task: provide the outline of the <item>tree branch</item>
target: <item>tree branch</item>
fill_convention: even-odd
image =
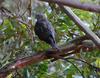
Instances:
[[[74,43],[67,44],[66,47],[62,47],[61,50],[63,52],[57,52],[56,50],[52,50],[52,49],[41,52],[42,53],[38,52],[38,53],[31,56],[26,57],[18,59],[17,59],[13,62],[7,65],[1,69],[0,70],[0,78],[4,78],[10,73],[18,69],[23,68],[28,65],[40,62],[44,60],[55,58],[61,56],[59,57],[63,57],[78,53],[80,53],[80,50],[83,50],[84,52],[84,50],[88,52],[89,50],[89,52],[93,50],[94,49],[96,49],[96,47],[94,46],[89,47],[91,46],[87,46],[87,43],[85,46],[83,43],[77,44],[76,41],[78,40],[73,40],[72,42]],[[84,37],[86,37],[85,35]],[[84,41],[83,39],[82,41]],[[87,49],[88,47],[88,51]]]
[[[83,30],[85,34],[86,33],[89,38],[90,36],[90,38],[100,49],[100,38],[94,33],[90,30],[90,28],[85,25],[84,24],[80,19],[81,18],[77,18],[79,17],[75,15],[72,10],[68,7],[64,7],[61,5],[59,5],[61,9],[63,9],[64,12],[75,22],[77,26],[80,26],[78,27],[82,29],[82,32]]]
[[[41,1],[50,2],[51,3],[55,3],[59,4],[64,5],[75,8],[85,10],[87,11],[100,13],[100,5],[95,5],[87,3],[82,3],[78,1],[72,0],[39,0]]]

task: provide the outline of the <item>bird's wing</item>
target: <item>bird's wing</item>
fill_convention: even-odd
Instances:
[[[54,28],[53,28],[51,23],[46,19],[45,20],[37,21],[35,27],[35,32],[37,36],[38,34],[38,37],[42,40],[44,40],[51,37],[55,43],[55,33]]]
[[[50,32],[53,37],[54,39],[55,37],[55,32],[53,27],[51,23],[51,21],[50,23],[47,19],[46,21],[46,25],[48,26],[46,26],[48,31]]]

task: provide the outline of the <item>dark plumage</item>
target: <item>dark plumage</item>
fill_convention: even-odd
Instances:
[[[52,48],[54,48],[58,49],[57,44],[56,46],[55,36],[55,32],[53,27],[52,26],[52,25],[45,16],[41,13],[36,15],[37,22],[36,22],[34,30],[36,34],[39,38],[40,40],[44,41],[52,46]]]

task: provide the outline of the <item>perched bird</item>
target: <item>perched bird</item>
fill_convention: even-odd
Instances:
[[[36,15],[37,22],[36,22],[34,30],[36,35],[40,38],[39,39],[51,45],[53,49],[54,48],[58,50],[59,50],[59,49],[56,44],[55,37],[55,32],[53,27],[52,26],[52,25],[45,16],[41,13],[40,13]]]

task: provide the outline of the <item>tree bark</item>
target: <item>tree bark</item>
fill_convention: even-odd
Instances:
[[[73,0],[39,0],[41,1],[50,2],[51,3],[55,3],[67,6],[79,9],[86,10],[87,11],[100,13],[100,5],[95,5],[87,3],[82,3],[76,0],[77,1]]]

